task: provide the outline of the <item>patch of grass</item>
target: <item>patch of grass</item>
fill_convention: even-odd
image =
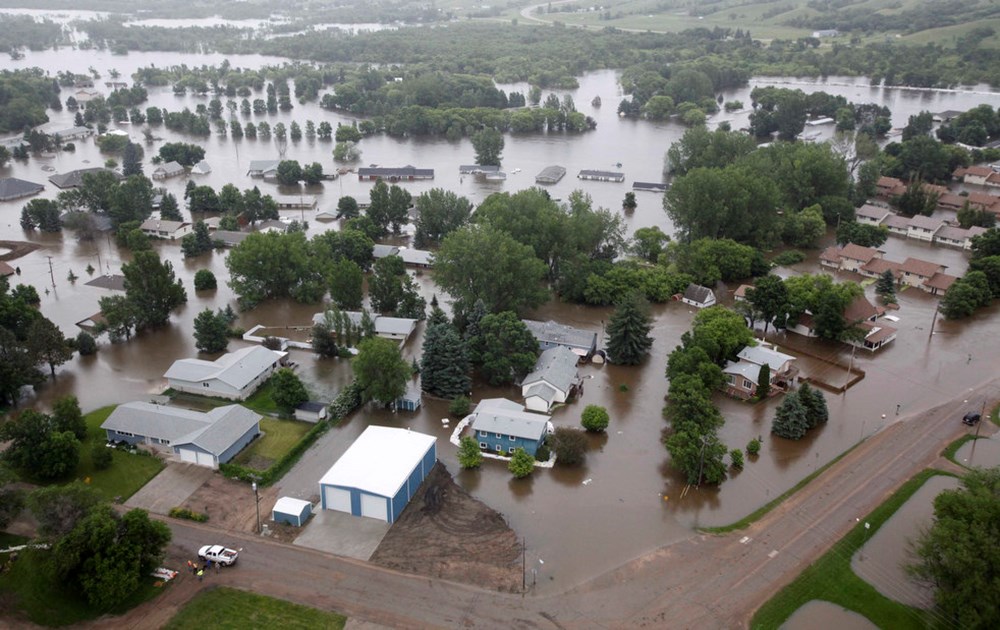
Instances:
[[[0,549],[5,549],[9,547],[21,545],[29,541],[30,539],[26,537],[1,531],[0,532]],[[0,562],[5,559],[0,555]]]
[[[747,516],[729,525],[717,527],[703,527],[698,530],[706,533],[721,534],[745,528],[765,515],[790,496],[806,485],[816,477],[856,448],[856,444],[800,481],[794,486],[782,494]]]
[[[344,627],[347,618],[342,615],[311,608],[269,597],[223,587],[219,587],[199,594],[171,619],[165,627],[166,630],[186,630],[193,627],[240,630],[247,628],[283,627],[288,628],[321,628],[338,630]]]
[[[851,571],[851,557],[930,477],[937,475],[953,476],[948,473],[926,468],[906,482],[889,498],[864,518],[828,551],[758,610],[751,621],[751,628],[758,629],[778,628],[801,606],[812,600],[822,600],[834,603],[863,615],[880,628],[919,629],[930,627],[932,617],[930,612],[903,605],[886,597]],[[867,533],[864,526],[867,521],[872,528]]]
[[[996,425],[1000,426],[1000,406],[998,406],[993,408],[989,415],[990,421]]]
[[[975,435],[968,434],[959,438],[951,443],[942,451],[941,455],[947,459],[960,466],[968,468],[956,460],[955,456],[959,449],[966,443],[977,439]]]
[[[6,619],[24,617],[36,624],[52,627],[66,626],[97,618],[107,613],[118,615],[158,595],[163,589],[154,586],[155,581],[152,577],[119,606],[109,611],[93,609],[77,591],[63,588],[56,583],[49,570],[47,550],[31,549],[20,552],[17,560],[11,563],[9,570],[0,575],[0,593],[9,604],[5,614]]]
[[[273,389],[270,379],[261,388],[245,401],[241,403],[246,407],[251,409],[264,416],[275,416],[279,415],[280,411],[272,396]],[[232,404],[231,400],[228,404]]]
[[[239,404],[265,416],[278,416],[280,411],[272,396],[272,387],[269,380],[250,397],[244,401],[233,400],[212,396],[205,396],[183,392],[178,392],[172,389],[164,390],[163,395],[171,396],[171,399],[204,410],[235,404]]]
[[[112,500],[119,496],[123,500],[127,499],[163,469],[163,463],[155,457],[145,454],[133,454],[117,449],[112,450],[113,464],[105,470],[96,470],[91,460],[91,450],[95,446],[106,443],[106,433],[100,426],[116,407],[108,405],[84,415],[88,430],[87,438],[81,443],[80,461],[75,475],[76,479],[85,480],[89,479],[89,485],[98,491],[105,499]]]
[[[313,425],[306,422],[291,420],[282,420],[271,418],[263,418],[260,422],[260,427],[264,435],[253,442],[236,457],[237,462],[246,464],[256,457],[265,458],[271,462],[276,461],[282,457],[312,429]]]

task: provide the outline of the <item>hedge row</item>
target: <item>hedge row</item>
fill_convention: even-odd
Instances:
[[[169,516],[176,518],[190,520],[197,522],[207,522],[209,519],[209,515],[193,511],[189,509],[180,507],[173,507],[169,512]]]
[[[353,382],[343,389],[336,399],[329,407],[329,419],[318,423],[308,432],[286,453],[264,472],[232,462],[220,465],[220,471],[227,477],[247,482],[256,481],[262,486],[272,485],[291,469],[309,447],[336,422],[361,405],[360,387]]]

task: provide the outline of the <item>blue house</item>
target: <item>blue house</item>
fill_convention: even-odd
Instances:
[[[229,461],[256,437],[260,434],[259,422],[262,416],[240,405],[229,405],[202,412],[142,402],[130,402],[118,406],[101,426],[107,433],[108,440],[118,442],[123,441],[134,445],[142,444],[173,452],[181,461],[214,468]]]
[[[404,429],[372,425],[366,429],[320,480],[321,508],[377,519],[393,524],[436,463],[436,437]]]
[[[548,431],[550,416],[526,412],[523,406],[515,402],[502,399],[485,399],[479,403],[473,412],[471,426],[476,440],[481,450],[511,456],[519,447],[534,456],[541,445]]]

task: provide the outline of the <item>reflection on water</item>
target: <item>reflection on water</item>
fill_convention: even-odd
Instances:
[[[538,572],[538,590],[566,587],[671,541],[690,535],[693,526],[726,524],[748,514],[867,435],[915,411],[936,404],[977,383],[1000,367],[994,307],[962,322],[937,321],[934,335],[929,334],[937,300],[918,291],[901,292],[897,340],[876,356],[860,350],[853,360],[868,376],[843,395],[827,394],[832,420],[797,443],[770,436],[770,422],[779,399],[753,404],[717,398],[726,421],[720,436],[729,448],[743,448],[752,437],[763,437],[762,453],[720,488],[692,488],[682,500],[685,481],[671,470],[662,444],[666,357],[690,326],[693,310],[677,302],[653,307],[655,341],[650,359],[642,367],[586,366],[583,397],[553,413],[556,426],[578,426],[585,404],[607,406],[612,419],[606,437],[592,439],[585,465],[575,469],[538,470],[529,480],[513,480],[502,462],[487,461],[479,471],[460,471],[441,418],[447,417],[447,401],[425,400],[421,411],[410,415],[363,409],[333,431],[347,443],[372,422],[407,426],[439,437],[439,456],[462,486],[500,512],[527,542],[529,568]],[[676,124],[618,119],[615,110],[621,95],[614,71],[586,74],[572,95],[579,109],[599,121],[596,131],[583,134],[507,135],[502,164],[511,176],[501,185],[458,174],[458,165],[472,161],[475,152],[467,139],[373,137],[362,140],[363,164],[406,165],[435,168],[434,181],[405,184],[412,194],[440,186],[478,202],[496,190],[514,191],[533,185],[535,173],[552,163],[566,166],[568,175],[548,191],[563,200],[577,187],[589,193],[597,204],[617,211],[630,185],[579,181],[574,176],[580,169],[607,169],[620,161],[628,180],[660,181],[664,152],[685,130]],[[165,328],[140,334],[129,343],[103,346],[95,357],[75,359],[58,370],[58,378],[41,389],[34,402],[44,406],[63,393],[76,393],[85,409],[151,396],[166,387],[162,375],[175,359],[195,355],[192,320],[201,310],[237,304],[226,282],[225,251],[184,261],[176,244],[161,242],[154,245],[184,281],[190,299]],[[24,272],[17,281],[33,284],[42,295],[42,311],[68,334],[76,334],[75,322],[98,312],[98,299],[110,292],[85,286],[87,264],[117,273],[129,256],[107,238],[80,244],[71,235],[24,234],[17,223],[22,202],[0,203],[1,238],[33,240],[44,247],[15,262]],[[146,147],[147,161],[164,141],[190,141],[203,145],[213,173],[192,178],[199,184],[253,186],[274,194],[276,186],[246,177],[249,160],[279,157],[273,142],[221,137],[193,138],[158,127],[158,140]],[[9,68],[42,65],[48,72],[116,69],[126,77],[142,66],[219,64],[224,56],[142,52],[116,58],[103,51],[41,52],[9,64]],[[896,126],[921,109],[966,109],[985,100],[979,94],[921,93],[868,87],[861,82],[834,86],[831,81],[800,86],[891,105]],[[8,164],[2,175],[47,183],[46,165],[62,172],[105,161],[92,140],[83,140],[75,151]],[[295,349],[290,355],[314,397],[330,400],[350,377],[349,361],[317,358]],[[240,327],[308,325],[319,306],[272,301],[240,315]],[[602,332],[612,310],[551,302],[530,315]],[[320,196],[319,210],[332,210],[341,194],[366,200],[371,185],[348,175],[305,191]],[[964,254],[891,238],[885,247],[890,258],[941,256],[952,269],[964,270]],[[638,193],[638,209],[624,220],[629,231],[654,224],[672,233],[658,194]],[[350,117],[321,110],[314,104],[297,104],[291,112],[251,118],[258,121],[350,123]],[[316,161],[333,171],[332,143],[306,139],[289,143],[286,157],[306,163]],[[149,105],[176,110],[208,103],[208,97],[174,96],[169,88],[151,88]],[[219,290],[195,294],[191,280],[195,271],[210,268],[219,280]],[[275,57],[228,57],[233,66],[259,67],[284,61]],[[502,396],[519,399],[517,389],[481,387],[475,389],[475,399]],[[289,213],[310,222],[310,235],[338,226],[314,221],[315,212]],[[71,112],[51,112],[53,128],[72,125]],[[832,360],[849,361],[849,350],[836,346],[824,350]],[[437,292],[425,273],[417,279],[427,300]],[[163,182],[181,199],[187,177]],[[403,348],[408,359],[419,355],[419,335]],[[727,92],[725,98],[749,101],[749,87]],[[794,271],[819,271],[814,253]],[[135,140],[142,141],[141,129],[121,124]],[[41,196],[52,198],[59,192],[49,184]],[[592,98],[601,95],[604,107],[591,108]],[[719,291],[721,300],[730,301],[732,288]],[[70,270],[81,278],[74,283],[65,280]]]

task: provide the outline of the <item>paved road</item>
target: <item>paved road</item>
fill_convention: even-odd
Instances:
[[[527,628],[633,628],[637,627],[728,628],[747,626],[752,612],[795,576],[912,475],[936,461],[943,446],[962,434],[962,399],[977,395],[1000,401],[1000,382],[992,382],[931,410],[905,418],[866,441],[749,529],[723,536],[697,536],[669,545],[564,593],[547,596],[503,594],[461,584],[405,574],[360,562],[232,532],[222,534],[208,526],[171,522],[175,543],[190,553],[209,540],[243,547],[239,565],[214,579],[227,584],[329,610],[337,610],[357,620],[398,628],[510,627]]]

